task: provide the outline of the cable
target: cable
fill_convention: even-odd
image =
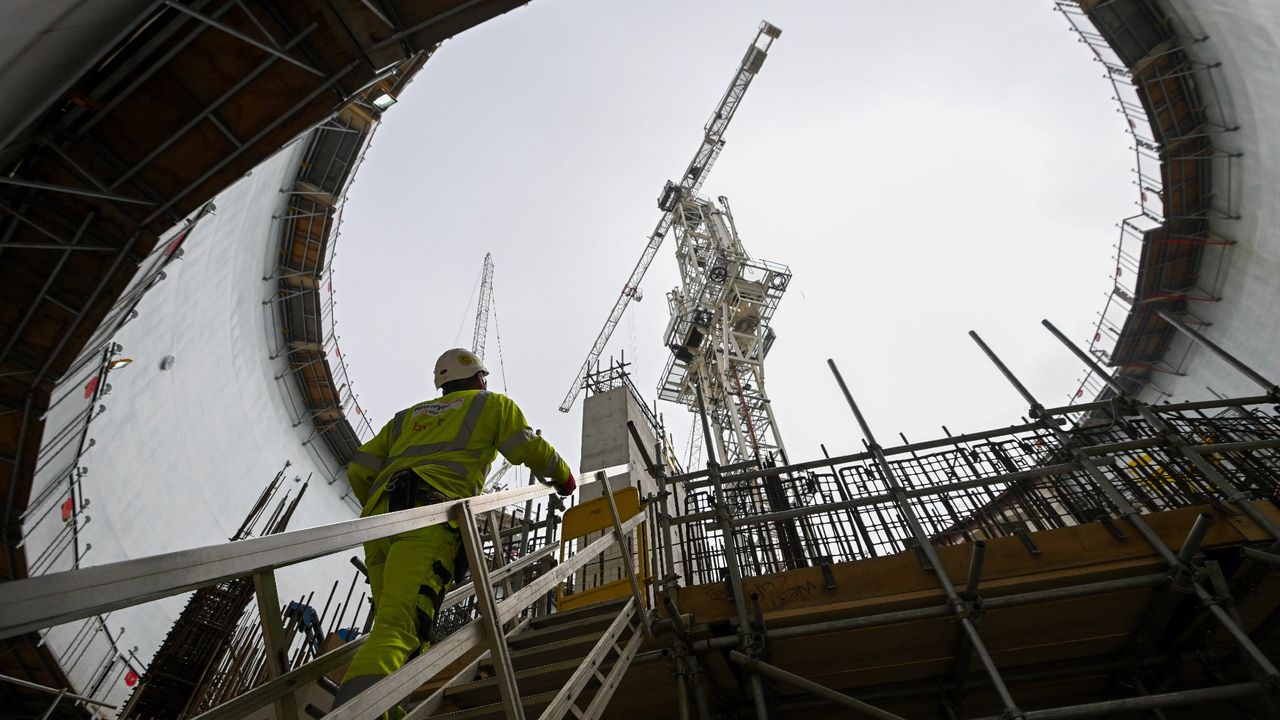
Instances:
[[[470,316],[470,310],[472,306],[472,299],[477,297],[479,287],[483,274],[483,267],[476,277],[473,288],[468,297],[468,301],[460,320],[458,328],[455,334],[454,346],[459,348],[461,340],[463,327]]]
[[[500,371],[502,378],[504,394],[509,394],[502,350],[502,344],[496,306],[496,294],[491,294],[490,301],[490,310],[493,316],[493,325],[495,337],[497,344]]]

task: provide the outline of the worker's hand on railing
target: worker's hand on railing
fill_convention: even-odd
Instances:
[[[535,476],[540,483],[544,485],[549,485],[553,487],[559,496],[564,497],[573,493],[576,489],[576,481],[571,472],[563,483],[558,483],[536,475]]]
[[[576,488],[576,481],[572,474],[570,473],[565,481],[561,483],[554,484],[555,489],[560,496],[567,496],[573,493]]]

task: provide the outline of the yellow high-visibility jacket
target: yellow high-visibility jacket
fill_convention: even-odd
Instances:
[[[381,497],[388,479],[402,469],[411,468],[427,483],[451,498],[471,497],[480,493],[492,462],[500,451],[509,462],[528,467],[540,476],[557,483],[564,483],[571,474],[569,467],[550,444],[531,430],[523,414],[514,401],[497,392],[463,389],[400,411],[373,439],[361,446],[348,467],[348,477],[354,493],[363,506],[362,516],[370,515]]]

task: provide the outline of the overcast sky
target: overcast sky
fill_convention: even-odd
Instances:
[[[773,321],[778,337],[766,365],[768,388],[792,460],[861,450],[860,434],[824,362],[834,357],[882,444],[920,440],[1017,422],[1027,408],[965,333],[976,328],[1046,405],[1065,404],[1083,372],[1078,363],[1037,323],[1045,317],[1085,344],[1110,286],[1117,221],[1135,210],[1128,134],[1098,65],[1049,0],[854,2],[604,2],[600,0],[537,0],[445,43],[386,116],[349,195],[336,264],[338,330],[360,400],[377,428],[401,407],[434,396],[430,367],[443,348],[470,345],[476,284],[485,252],[494,253],[497,320],[509,393],[576,469],[580,450],[581,398],[568,416],[556,411],[660,214],[655,200],[664,182],[683,171],[761,18],[783,29],[726,135],[727,145],[702,192],[730,198],[739,234],[752,255],[791,266],[795,277]],[[639,388],[651,399],[665,361],[666,293],[676,282],[673,244],[669,237],[605,355],[625,350]],[[678,406],[661,408],[682,455],[693,415]],[[487,351],[491,389],[504,389],[492,327]]]

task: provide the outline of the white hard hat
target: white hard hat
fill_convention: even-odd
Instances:
[[[441,388],[445,383],[471,377],[479,372],[489,374],[481,359],[469,350],[462,348],[455,348],[446,351],[440,356],[435,365],[434,376],[434,384],[437,389]]]

